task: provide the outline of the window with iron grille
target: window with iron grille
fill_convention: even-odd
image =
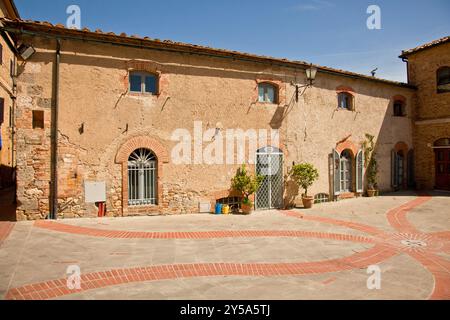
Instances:
[[[330,202],[330,198],[328,194],[324,193],[320,193],[316,195],[315,196],[315,203],[318,204],[328,202]]]
[[[242,201],[242,197],[225,197],[227,198],[218,199],[216,202],[220,204],[227,205],[230,207],[231,211],[236,211],[240,209]]]
[[[129,156],[128,163],[128,204],[131,206],[157,205],[157,159],[155,155],[151,150],[140,148],[135,151]]]

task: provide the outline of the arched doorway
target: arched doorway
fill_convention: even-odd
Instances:
[[[273,147],[265,147],[257,151],[256,158],[256,173],[264,177],[261,186],[256,194],[256,200],[255,204],[257,209],[277,209],[283,207],[283,154],[280,149]]]
[[[434,144],[435,158],[435,188],[442,190],[450,190],[450,138],[438,139]]]

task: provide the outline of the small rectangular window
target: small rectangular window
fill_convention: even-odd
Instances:
[[[44,129],[44,111],[37,110],[33,110],[32,113],[32,123],[33,129]]]
[[[158,92],[158,76],[156,75],[145,72],[138,72],[134,71],[130,73],[129,79],[130,85],[130,92],[137,93],[148,93],[156,95]]]

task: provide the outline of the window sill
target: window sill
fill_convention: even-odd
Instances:
[[[337,109],[336,107],[336,111],[346,111],[353,112],[356,110],[353,110],[345,108],[338,107]]]
[[[278,108],[279,104],[280,103],[265,102],[257,101],[255,104],[263,106],[277,106]]]
[[[129,96],[138,97],[159,97],[160,94],[158,92],[157,94],[149,93],[131,92],[129,92],[128,94]]]

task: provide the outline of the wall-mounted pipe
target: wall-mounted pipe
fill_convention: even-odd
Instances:
[[[51,173],[50,182],[50,191],[49,204],[50,212],[49,219],[53,219],[56,220],[58,216],[58,178],[57,169],[58,163],[57,159],[58,155],[58,120],[59,98],[59,78],[60,68],[61,48],[61,44],[60,39],[56,39],[56,48],[54,69],[53,82],[53,100],[51,112],[51,160],[50,169]]]

